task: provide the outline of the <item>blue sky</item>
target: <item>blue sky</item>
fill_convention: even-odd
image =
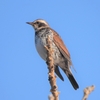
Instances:
[[[19,0],[13,1],[15,0],[1,0],[0,5],[0,14],[1,12],[0,19],[0,100],[38,100],[42,99],[43,100],[47,100],[50,93],[50,86],[48,80],[48,74],[47,76],[48,71],[47,66],[43,60],[39,56],[35,48],[34,41],[34,31],[32,27],[26,24],[27,21],[32,21],[39,18],[45,19],[50,25],[54,29],[59,33],[70,52],[73,64],[77,72],[77,74],[73,69],[72,71],[76,79],[79,84],[80,88],[76,91],[73,89],[65,74],[61,70],[61,72],[64,77],[65,81],[63,83],[58,77],[57,80],[58,89],[60,92],[60,100],[81,100],[83,95],[83,89],[88,86],[92,85],[96,86],[95,90],[90,94],[88,100],[100,100],[99,92],[100,94],[100,82],[99,78],[100,74],[100,22],[100,0],[74,0],[76,1],[70,0],[71,1],[65,0],[61,1],[57,0],[52,1],[42,0],[25,0],[23,1]]]

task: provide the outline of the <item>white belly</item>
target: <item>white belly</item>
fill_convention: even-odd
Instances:
[[[46,62],[46,57],[47,57],[46,53],[46,49],[44,47],[41,41],[40,40],[39,38],[35,44],[37,51],[43,60],[44,59]]]

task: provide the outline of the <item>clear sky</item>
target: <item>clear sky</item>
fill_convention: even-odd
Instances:
[[[34,41],[34,31],[32,27],[26,24],[27,21],[31,21],[35,20],[39,18],[44,19],[49,23],[49,25],[59,33],[70,52],[73,64],[77,72],[72,69],[72,71],[80,87],[76,92],[71,85],[65,74],[61,70],[61,72],[64,77],[65,81],[63,83],[58,77],[57,80],[58,89],[60,92],[60,100],[81,100],[83,95],[83,89],[88,86],[92,85],[96,86],[95,90],[90,94],[88,100],[100,100],[100,63],[100,0],[69,0],[71,1],[66,0],[60,1],[62,0],[50,0],[52,1],[42,0],[1,0],[0,5],[0,100],[48,100],[48,96],[50,93],[50,86],[48,80],[48,71],[47,66],[43,60],[39,56],[35,48]]]

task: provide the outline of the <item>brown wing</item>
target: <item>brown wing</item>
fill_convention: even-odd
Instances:
[[[54,34],[53,38],[54,42],[64,57],[69,61],[70,65],[72,65],[70,57],[70,53],[68,51],[68,49],[67,49],[59,35],[56,33],[58,32],[56,32],[52,29],[50,30],[52,30]]]

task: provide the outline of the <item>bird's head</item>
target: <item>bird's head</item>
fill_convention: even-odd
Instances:
[[[27,24],[32,25],[36,32],[37,31],[40,29],[46,27],[44,28],[49,27],[49,25],[46,21],[41,19],[38,19],[32,22],[26,22]]]

